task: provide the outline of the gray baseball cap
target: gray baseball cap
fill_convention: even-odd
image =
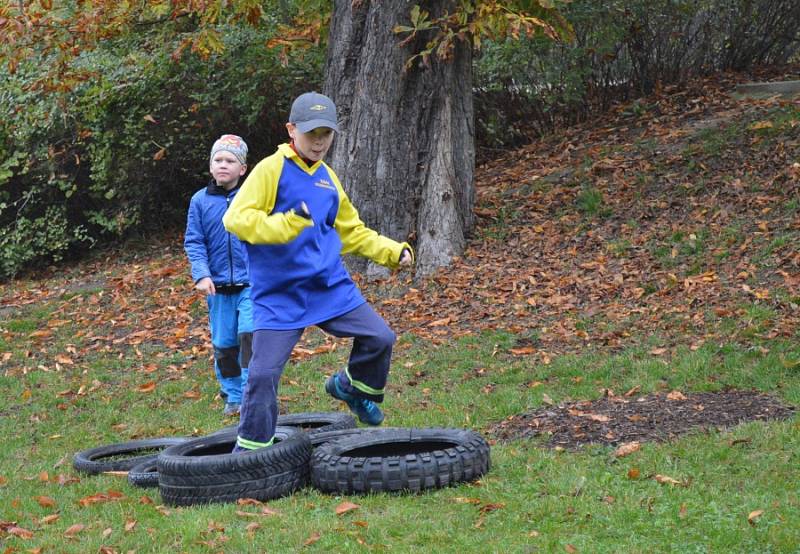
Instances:
[[[295,124],[298,130],[303,133],[309,132],[319,127],[326,127],[338,132],[336,108],[332,100],[328,97],[322,94],[315,92],[309,92],[300,95],[294,101],[292,105],[289,118],[289,122]]]

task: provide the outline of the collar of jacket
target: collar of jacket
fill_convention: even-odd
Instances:
[[[206,190],[207,194],[214,195],[222,195],[226,196],[232,192],[237,190],[241,187],[241,183],[237,184],[237,186],[232,189],[226,191],[223,187],[218,185],[215,180],[212,179],[208,184]]]

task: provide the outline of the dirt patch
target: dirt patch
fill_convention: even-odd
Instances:
[[[509,417],[491,428],[489,434],[500,440],[510,440],[540,436],[548,436],[546,446],[573,449],[589,443],[615,445],[635,441],[665,441],[693,430],[726,427],[749,421],[789,419],[795,412],[795,407],[785,405],[776,397],[754,391],[727,390],[721,392],[699,393],[659,393],[636,398],[608,397],[595,401],[576,402],[557,406],[548,406],[532,412]]]

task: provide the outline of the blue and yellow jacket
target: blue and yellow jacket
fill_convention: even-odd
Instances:
[[[223,227],[222,220],[224,215],[240,187],[227,191],[213,180],[206,187],[196,192],[191,199],[188,213],[184,247],[191,266],[191,274],[195,283],[205,277],[210,277],[216,286],[243,284],[249,283],[245,248],[239,239]]]
[[[296,329],[320,323],[347,313],[366,302],[344,267],[341,256],[348,253],[357,254],[389,268],[397,268],[403,248],[413,252],[408,243],[398,243],[366,227],[348,198],[338,178],[330,167],[320,160],[309,167],[288,144],[281,144],[275,153],[258,163],[247,178],[223,219],[225,228],[238,236],[245,244],[248,254],[254,310],[254,329]],[[311,218],[296,213],[303,201],[307,204]]]

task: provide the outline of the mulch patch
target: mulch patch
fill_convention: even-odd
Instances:
[[[693,430],[729,427],[743,422],[788,419],[795,413],[795,407],[786,405],[774,396],[755,391],[728,390],[718,392],[696,393],[657,393],[637,398],[610,396],[594,401],[585,401],[545,407],[532,412],[509,417],[493,426],[488,432],[498,440],[510,440],[545,436],[549,436],[546,446],[574,449],[589,443],[612,445],[634,442],[665,441]]]

